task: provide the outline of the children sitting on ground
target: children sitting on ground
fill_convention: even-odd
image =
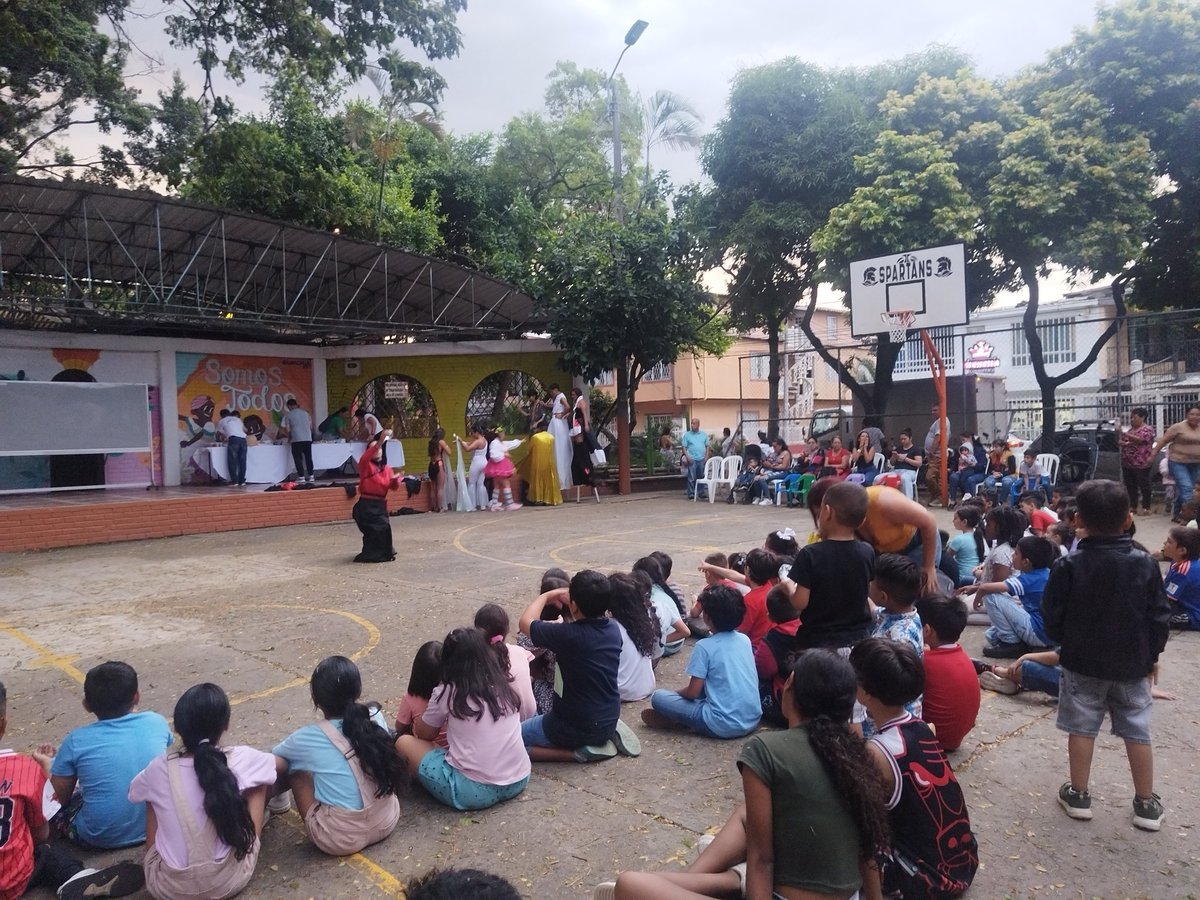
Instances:
[[[684,621],[674,595],[663,574],[657,558],[652,555],[640,559],[633,565],[633,575],[645,580],[642,588],[649,591],[650,602],[658,621],[660,632],[660,639],[652,658],[655,665],[661,657],[673,655],[679,651],[690,632]]]
[[[401,700],[395,718],[395,731],[397,735],[411,734],[414,720],[422,714],[427,707],[433,691],[441,681],[441,665],[442,641],[427,641],[418,650],[413,660],[405,696]],[[439,746],[446,747],[444,730],[433,742]]]
[[[892,831],[890,849],[882,855],[878,872],[884,895],[908,897],[957,897],[969,888],[978,867],[978,845],[972,832],[964,795],[942,748],[927,724],[906,713],[905,706],[924,691],[925,676],[921,661],[909,646],[873,637],[859,643],[849,656],[858,680],[860,697],[874,720],[879,723],[879,733],[866,742],[885,784]]]
[[[84,707],[99,720],[69,732],[56,754],[50,746],[44,751],[53,757],[49,777],[61,807],[51,823],[59,834],[86,848],[112,849],[138,845],[146,840],[146,807],[127,798],[130,781],[174,740],[166,720],[156,712],[133,712],[140,699],[137,673],[125,662],[108,661],[89,670],[84,681]]]
[[[496,656],[502,673],[510,683],[519,701],[519,715],[522,722],[537,714],[537,706],[533,691],[530,665],[534,655],[523,647],[506,643],[511,621],[506,610],[494,603],[486,603],[477,611],[473,623],[481,632]]]
[[[0,809],[3,813],[0,846],[0,898],[21,898],[30,890],[42,887],[57,891],[59,897],[73,900],[90,896],[126,896],[141,888],[143,883],[142,868],[136,862],[124,861],[101,870],[85,868],[81,862],[68,854],[63,846],[49,843],[50,828],[44,814],[43,803],[50,758],[41,751],[33,757],[17,753],[10,749],[0,749]],[[7,692],[4,684],[0,682],[0,741],[7,728]]]
[[[608,610],[618,627],[622,641],[617,678],[617,688],[622,702],[645,700],[654,691],[656,683],[651,657],[660,642],[660,629],[654,610],[648,607],[648,596],[644,596],[638,580],[627,573],[615,573],[609,577],[610,587]]]
[[[690,681],[682,691],[655,690],[651,697],[651,708],[642,711],[643,722],[654,727],[684,727],[707,736],[727,739],[745,736],[757,728],[762,715],[753,652],[749,638],[737,629],[745,613],[743,601],[738,592],[720,585],[704,589],[700,597],[705,621],[711,632],[709,637],[696,643],[686,669]]]
[[[673,560],[668,554],[662,551],[654,551],[648,554],[658,562],[666,584],[675,600],[678,612],[682,615],[687,608],[686,599],[686,593],[681,585],[672,577],[673,567]]]
[[[873,623],[870,636],[889,640],[911,647],[920,659],[924,655],[924,641],[921,621],[914,605],[922,590],[922,574],[918,566],[909,558],[898,554],[879,554],[875,564],[875,576],[871,584]],[[922,699],[918,696],[906,703],[906,711],[915,718],[922,719]],[[863,736],[868,737],[875,733],[877,723],[868,717],[863,723]]]
[[[592,895],[597,899],[678,896],[738,897],[803,896],[853,896],[863,884],[863,874],[872,871],[876,850],[888,844],[886,816],[880,782],[863,743],[846,724],[855,700],[855,676],[848,663],[832,652],[816,650],[799,655],[785,684],[784,705],[790,727],[787,731],[756,734],[747,741],[738,759],[745,800],[722,827],[684,872],[623,872],[615,883],[599,884]],[[714,587],[707,590],[731,594],[725,587]]]
[[[783,585],[775,585],[767,595],[768,613],[773,626],[754,652],[755,665],[759,680],[759,690],[764,722],[775,727],[786,727],[786,720],[781,704],[783,687],[791,667],[791,663],[800,651],[796,634],[802,624]]]
[[[956,598],[939,595],[928,595],[917,600],[916,608],[921,621],[926,648],[923,655],[925,678],[921,718],[933,728],[939,742],[947,753],[957,750],[965,737],[975,726],[981,702],[980,686],[973,663],[958,641],[967,623],[967,613],[963,604]]]
[[[1015,658],[1031,649],[1047,648],[1053,644],[1043,624],[1042,599],[1051,566],[1059,556],[1055,545],[1045,537],[1024,536],[1019,540],[1013,553],[1012,566],[1017,573],[1001,582],[981,583],[973,589],[984,595],[985,606],[991,624],[984,636],[987,643],[983,650],[985,656],[993,658]],[[961,593],[973,588],[964,588]]]
[[[586,762],[610,758],[620,753],[637,756],[641,747],[632,731],[620,721],[620,697],[617,686],[622,640],[618,623],[605,615],[610,603],[611,588],[609,579],[598,571],[584,570],[572,576],[569,586],[542,593],[526,608],[519,621],[519,630],[530,637],[535,646],[554,650],[562,681],[562,694],[554,697],[550,711],[522,723],[522,739],[533,761],[569,761]],[[542,621],[542,614],[548,605],[560,608],[563,622]]]
[[[447,635],[443,643],[443,681],[435,690],[426,711],[414,722],[414,734],[399,736],[395,746],[422,786],[439,802],[459,810],[481,810],[518,796],[528,784],[532,765],[521,738],[520,700],[495,651],[489,645],[483,631],[478,628],[458,628]],[[449,749],[437,748],[431,741],[443,725],[446,729]]]
[[[556,693],[555,684],[557,671],[555,655],[553,651],[535,646],[529,636],[518,630],[515,640],[518,646],[531,652],[534,658],[530,665],[532,685],[537,707],[537,714],[543,715],[550,711]],[[558,589],[566,589],[570,582],[566,572],[560,568],[552,568],[543,573],[538,590],[539,595]],[[561,612],[557,606],[550,604],[543,609],[542,618],[546,621],[561,621]]]
[[[743,579],[751,588],[744,596],[745,615],[737,630],[749,637],[753,647],[757,648],[771,627],[766,607],[766,597],[771,587],[779,582],[779,570],[784,561],[768,550],[761,548],[756,548],[746,553],[744,572],[739,573],[731,569],[719,569],[706,562],[700,566],[701,572],[711,573],[719,578],[735,582]]]
[[[1124,740],[1134,785],[1134,826],[1145,830],[1158,831],[1164,818],[1163,804],[1154,791],[1150,716],[1152,707],[1151,680],[1167,639],[1171,609],[1162,585],[1158,564],[1146,553],[1134,548],[1125,528],[1132,520],[1127,492],[1120,483],[1104,480],[1086,481],[1076,493],[1080,526],[1086,533],[1077,551],[1056,564],[1046,585],[1042,605],[1046,633],[1059,644],[1062,676],[1057,725],[1069,733],[1068,750],[1071,777],[1060,789],[1057,799],[1071,818],[1087,820],[1092,817],[1089,777],[1096,736],[1106,712],[1111,716],[1113,733]]]
[[[251,881],[257,864],[267,796],[276,779],[275,759],[271,754],[245,746],[222,747],[221,739],[228,731],[231,713],[228,697],[218,685],[206,682],[187,689],[175,705],[173,722],[182,744],[181,750],[156,757],[131,783],[128,793],[130,801],[147,804],[147,847],[143,863],[146,885],[152,896],[183,900],[191,898],[233,897]]]
[[[971,660],[977,672],[980,687],[1001,694],[1014,695],[1020,692],[1041,692],[1055,698],[1059,696],[1061,677],[1060,656],[1057,648],[1025,654],[1008,665],[991,665],[981,661]],[[1174,701],[1178,699],[1177,695],[1158,686],[1156,680],[1152,678],[1151,698],[1155,700]]]
[[[302,726],[275,747],[278,795],[291,791],[309,839],[323,852],[336,856],[351,855],[389,836],[399,821],[400,807],[396,794],[406,780],[405,766],[388,732],[373,721],[368,706],[358,702],[362,692],[361,676],[357,666],[345,656],[330,656],[318,663],[309,682],[312,701],[322,716],[321,722]]]
[[[1164,585],[1168,598],[1172,603],[1171,627],[1200,630],[1200,565],[1195,564],[1200,555],[1200,529],[1176,526],[1170,529],[1161,551],[1163,558],[1169,561],[1170,565],[1164,579]]]
[[[953,514],[952,523],[957,532],[948,542],[947,551],[952,557],[956,570],[955,587],[969,586],[974,583],[974,570],[982,561],[986,553],[986,542],[982,525],[983,515],[981,510],[976,504],[960,504]]]

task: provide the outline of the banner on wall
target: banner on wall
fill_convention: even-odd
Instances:
[[[215,423],[222,408],[236,409],[241,415],[251,444],[276,441],[288,399],[295,399],[300,407],[312,414],[312,360],[212,354],[176,353],[178,420],[178,439],[181,456],[181,481],[186,484],[207,481],[209,477],[193,460],[196,450],[215,442]]]

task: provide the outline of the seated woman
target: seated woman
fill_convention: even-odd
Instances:
[[[874,480],[882,471],[883,458],[875,449],[871,443],[868,431],[864,430],[858,434],[855,447],[851,454],[850,465],[851,472],[863,475],[863,484],[872,484]]]
[[[787,731],[757,733],[748,740],[739,757],[745,801],[684,872],[623,872],[615,882],[599,885],[593,894],[595,898],[755,897],[811,898],[816,896],[851,897],[874,875],[874,853],[887,843],[887,817],[882,785],[861,739],[852,734],[848,722],[858,688],[852,667],[830,650],[808,650],[798,657],[785,684],[782,702],[790,727]]]
[[[824,464],[825,468],[833,469],[833,474],[839,478],[844,478],[850,472],[850,453],[842,445],[840,437],[835,436],[832,440],[829,449],[825,452]]]
[[[782,438],[777,437],[771,443],[772,451],[762,465],[751,488],[751,502],[760,505],[772,505],[775,493],[775,484],[787,477],[792,467],[792,455]]]

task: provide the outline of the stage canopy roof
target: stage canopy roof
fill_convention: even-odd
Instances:
[[[185,335],[323,345],[377,343],[386,339],[445,340],[511,337],[544,329],[531,298],[516,288],[477,271],[410,251],[163,196],[81,183],[0,177],[0,320],[5,327],[102,333]]]

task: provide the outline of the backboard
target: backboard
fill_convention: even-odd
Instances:
[[[913,330],[966,324],[968,318],[965,281],[965,243],[920,249],[851,262],[849,299],[851,310],[851,331],[856,338],[885,333],[889,328],[880,316],[908,309],[914,314]]]

